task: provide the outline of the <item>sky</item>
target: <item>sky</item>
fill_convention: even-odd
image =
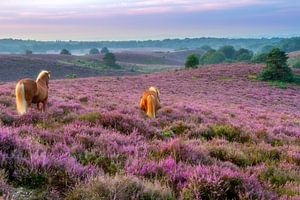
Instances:
[[[137,40],[196,37],[228,37],[232,38],[247,37],[287,37],[300,35],[300,0],[125,0],[121,1],[115,0],[0,0],[0,38],[10,38],[44,40]]]

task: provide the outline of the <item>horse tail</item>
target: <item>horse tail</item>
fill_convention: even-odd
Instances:
[[[25,88],[24,83],[18,83],[16,87],[16,100],[17,110],[20,115],[22,115],[26,113],[27,105],[27,103],[25,97]]]
[[[156,117],[156,113],[155,106],[156,108],[155,101],[155,97],[153,95],[149,95],[147,98],[147,115],[152,118],[155,118]]]

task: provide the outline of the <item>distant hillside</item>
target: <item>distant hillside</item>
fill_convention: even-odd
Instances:
[[[249,38],[241,39],[215,38],[209,38],[204,37],[200,38],[171,39],[158,40],[136,41],[135,40],[129,41],[43,41],[27,40],[5,39],[0,40],[0,52],[13,53],[21,53],[28,49],[32,50],[33,52],[37,52],[58,51],[64,48],[71,50],[80,50],[94,48],[101,48],[105,46],[109,48],[150,48],[148,47],[157,48],[167,48],[176,49],[189,48],[191,49],[200,48],[205,45],[209,45],[213,48],[217,48],[224,45],[232,45],[237,48],[246,48],[250,49],[254,51],[260,51],[266,46],[275,46],[281,44],[289,48],[287,49],[291,50],[291,46],[289,46],[289,42],[291,39],[293,43],[298,41],[299,39],[292,38],[288,39],[278,38],[269,38],[253,39]]]
[[[102,55],[84,56],[76,56],[45,54],[40,54],[26,55],[22,54],[0,55],[0,81],[14,81],[26,77],[35,78],[38,72],[44,69],[52,71],[52,79],[60,79],[68,77],[74,78],[75,77],[85,77],[115,75],[127,75],[160,71],[178,68],[182,67],[186,55],[193,52],[201,55],[201,51],[181,51],[176,53],[148,52],[139,53],[137,52],[122,52],[116,53],[117,62],[122,67],[119,69],[115,69],[105,65],[102,60],[103,56]]]

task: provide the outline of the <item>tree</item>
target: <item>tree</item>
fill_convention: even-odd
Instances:
[[[234,59],[235,57],[235,51],[234,47],[229,45],[226,45],[224,46],[219,49],[219,51],[223,53],[226,59]]]
[[[197,67],[199,64],[199,58],[196,56],[198,55],[192,54],[188,56],[185,63],[185,67],[188,68],[197,68]]]
[[[104,64],[105,62],[105,65],[113,67],[114,67],[118,66],[116,64],[116,58],[114,54],[109,52],[110,53],[106,53],[103,58]]]
[[[247,49],[242,48],[237,51],[236,52],[236,56],[235,54],[236,60],[240,61],[244,61],[251,60],[251,59],[253,56],[253,52]]]
[[[27,55],[31,55],[33,52],[30,50],[26,50],[25,53]]]
[[[202,63],[200,64],[214,64],[221,63],[226,59],[223,53],[219,51],[214,50],[210,50],[204,54],[201,58],[200,62]]]
[[[293,73],[291,69],[289,68],[287,63],[288,57],[284,51],[282,51],[278,48],[274,48],[269,54],[268,52],[266,63],[266,67],[263,68],[259,76],[261,80],[281,81],[288,82],[292,82],[293,80]]]
[[[89,54],[92,55],[100,54],[99,50],[96,48],[92,48],[91,50],[90,48]]]
[[[270,52],[273,48],[276,48],[272,45],[266,45],[262,47],[261,52],[262,53],[266,53]]]
[[[208,51],[213,49],[208,45],[203,45],[203,47],[202,45],[200,49],[205,50],[203,51]]]
[[[268,54],[266,53],[260,53],[262,54],[258,54],[254,55],[252,59],[250,60],[254,63],[265,63],[267,59]]]
[[[62,49],[60,53],[62,55],[71,55],[70,51],[66,49]]]
[[[101,50],[101,54],[105,54],[109,53],[109,51],[107,47],[103,47]]]

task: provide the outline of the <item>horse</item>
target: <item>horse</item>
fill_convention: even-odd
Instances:
[[[17,84],[15,89],[16,101],[17,110],[20,115],[22,115],[26,113],[28,108],[30,108],[31,104],[33,103],[37,104],[37,109],[39,110],[46,111],[46,109],[48,98],[49,81],[50,77],[50,71],[47,71],[43,70],[38,75],[36,80],[28,79],[21,79]],[[41,110],[40,106],[41,102],[43,105]]]
[[[152,118],[156,118],[156,114],[158,109],[161,108],[160,99],[159,97],[160,93],[159,89],[155,87],[150,87],[148,90],[144,91],[143,95],[140,101],[140,108],[144,111],[145,111],[148,117]]]

